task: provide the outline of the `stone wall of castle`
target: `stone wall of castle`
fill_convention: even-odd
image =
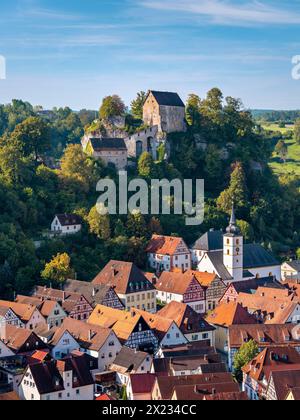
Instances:
[[[185,107],[170,106],[166,106],[158,105],[157,101],[152,93],[150,93],[144,105],[143,112],[143,119],[145,124],[151,126],[158,126],[158,131],[166,133],[181,132],[186,130],[185,117]]]

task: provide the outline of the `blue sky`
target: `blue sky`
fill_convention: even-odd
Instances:
[[[0,0],[0,54],[7,58],[7,80],[0,80],[0,103],[8,102],[13,98],[19,98],[48,107],[70,105],[73,109],[88,108],[96,109],[105,95],[117,93],[129,104],[137,91],[151,89],[177,91],[185,100],[189,93],[198,93],[202,98],[211,87],[219,86],[225,94],[240,97],[246,106],[254,108],[289,109],[300,109],[300,81],[291,79],[292,57],[300,54],[300,0],[287,1],[261,0],[134,0],[16,0],[12,1]]]

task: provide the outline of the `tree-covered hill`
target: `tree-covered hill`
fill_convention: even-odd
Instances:
[[[78,279],[91,280],[110,259],[134,261],[142,268],[146,268],[145,245],[152,233],[178,234],[183,236],[190,245],[201,234],[210,228],[223,229],[227,226],[231,202],[235,201],[240,225],[246,240],[261,242],[278,255],[292,255],[300,245],[300,207],[299,178],[289,175],[278,178],[267,165],[273,150],[266,132],[258,127],[250,112],[246,111],[239,100],[229,97],[224,99],[221,90],[214,88],[202,99],[193,94],[189,97],[186,108],[187,132],[169,135],[167,140],[171,151],[169,162],[164,161],[164,150],[160,150],[158,161],[154,162],[149,154],[142,155],[135,168],[129,170],[129,178],[139,176],[148,180],[152,178],[204,178],[206,185],[206,211],[204,223],[197,228],[186,227],[183,216],[143,216],[138,213],[126,216],[101,216],[94,210],[97,199],[96,184],[99,179],[109,177],[118,180],[115,170],[84,154],[79,143],[85,128],[93,122],[95,116],[93,112],[83,111],[76,113],[67,108],[53,110],[51,114],[45,116],[30,104],[18,101],[0,107],[0,297],[11,297],[14,291],[21,293],[28,291],[34,284],[48,281],[59,282],[65,273],[75,273]],[[71,238],[44,239],[43,234],[48,229],[55,213],[75,212],[83,218],[83,231]],[[141,116],[142,96],[141,92],[133,103],[133,116],[126,108],[105,99],[105,111],[111,117],[113,113],[125,113],[131,131]],[[97,120],[100,125],[107,116],[103,108]],[[48,164],[49,159],[60,160],[60,165],[56,167]],[[42,239],[41,246],[37,247],[37,241]]]

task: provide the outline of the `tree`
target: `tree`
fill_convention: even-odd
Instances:
[[[155,172],[155,165],[152,157],[150,153],[146,152],[144,152],[140,157],[138,163],[138,172],[139,176],[146,178],[154,178]]]
[[[300,144],[300,118],[298,118],[295,123],[294,132],[295,139],[298,144]]]
[[[288,153],[288,149],[286,143],[282,140],[280,140],[277,144],[275,148],[275,151],[277,155],[279,155],[283,162],[285,163],[287,158]]]
[[[117,237],[125,237],[126,235],[126,230],[124,225],[122,221],[123,220],[118,219],[116,223],[114,233],[116,238]]]
[[[137,95],[136,99],[131,102],[131,111],[134,118],[142,120],[143,118],[143,108],[147,95],[144,91],[140,91],[142,92],[138,92]]]
[[[121,116],[125,113],[126,107],[124,103],[121,98],[117,95],[112,95],[114,96],[108,96],[104,98],[99,112],[100,118],[106,120],[113,117]]]
[[[237,223],[238,227],[239,227],[242,234],[244,238],[244,240],[251,242],[255,239],[254,235],[254,231],[251,225],[247,222],[243,220],[238,220]]]
[[[298,248],[296,252],[297,259],[300,260],[300,248]]]
[[[140,211],[136,211],[132,213],[131,212],[128,216],[127,223],[127,236],[130,237],[140,238],[143,237],[147,237],[148,231],[144,216],[142,215]]]
[[[201,115],[200,110],[201,104],[201,100],[199,96],[195,94],[190,94],[187,100],[186,109],[186,119],[189,125],[192,126],[199,126],[201,121]]]
[[[110,219],[108,214],[104,215],[102,215],[98,212],[97,207],[98,206],[94,206],[90,211],[87,217],[87,221],[89,225],[90,234],[91,233],[97,235],[97,237],[101,239],[106,240],[110,239],[111,235],[110,224]]]
[[[68,278],[72,278],[74,276],[74,272],[71,268],[70,264],[71,260],[67,252],[62,254],[57,254],[50,262],[46,264],[44,269],[41,274],[42,278],[47,281],[51,281],[57,284],[64,283]]]
[[[33,155],[35,160],[36,160],[45,152],[50,149],[50,130],[48,125],[45,121],[40,118],[36,117],[30,117],[18,125],[17,125],[15,129],[11,135],[11,139],[16,142],[20,145],[25,156]]]
[[[127,401],[128,399],[126,385],[122,386],[120,397],[122,399],[120,400]]]
[[[248,195],[245,173],[242,164],[238,162],[235,164],[234,169],[231,175],[230,185],[228,189],[222,192],[217,201],[218,208],[227,213],[230,213],[232,208],[232,203],[234,202],[236,209],[245,213],[249,206]]]
[[[102,173],[103,165],[99,162],[88,156],[83,152],[81,146],[71,144],[73,145],[68,145],[63,156],[61,160],[61,168],[60,175],[63,181],[67,182],[75,182],[76,184],[80,184],[81,188],[84,192],[88,192],[91,188],[95,189],[97,181],[100,179]]]
[[[149,224],[149,229],[151,233],[159,235],[163,234],[163,230],[159,219],[155,217],[152,217]]]
[[[254,340],[250,340],[250,341],[242,345],[238,352],[236,354],[234,358],[233,364],[235,376],[240,382],[242,379],[242,368],[253,360],[259,353],[259,349],[257,344]]]

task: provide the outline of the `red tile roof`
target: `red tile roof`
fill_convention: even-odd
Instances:
[[[183,239],[184,238],[177,237],[163,236],[157,235],[153,235],[151,240],[148,245],[146,249],[147,254],[148,253],[164,255],[170,255],[170,256],[175,254],[178,253],[178,248],[186,248],[187,252],[189,252],[188,248]]]
[[[206,321],[211,324],[224,327],[228,327],[235,324],[253,324],[257,323],[256,319],[248,313],[246,309],[244,309],[240,304],[233,302],[228,303],[223,303],[218,306],[206,317]]]
[[[151,393],[156,379],[156,375],[154,374],[131,374],[130,377],[131,385],[133,394],[140,394]]]

